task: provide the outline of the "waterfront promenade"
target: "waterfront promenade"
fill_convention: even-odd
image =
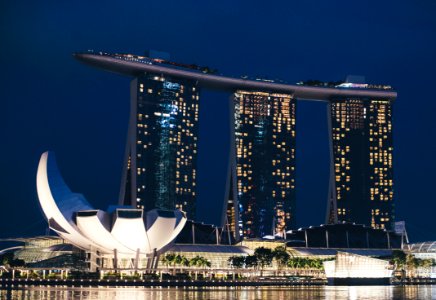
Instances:
[[[80,287],[93,287],[97,286],[114,287],[122,286],[151,287],[232,287],[281,286],[301,286],[324,285],[328,282],[323,279],[303,279],[291,280],[287,278],[277,279],[260,278],[256,280],[171,280],[151,280],[129,279],[50,279],[0,278],[0,288],[12,288],[22,286],[57,286]]]
[[[209,287],[270,287],[275,286],[279,287],[292,286],[320,286],[327,285],[327,281],[323,279],[305,278],[301,279],[290,279],[285,277],[281,279],[262,278],[252,279],[226,280],[151,280],[129,279],[50,279],[0,278],[0,289],[12,289],[30,286],[45,286],[82,287],[161,287],[165,288],[176,287],[190,287],[194,288]],[[391,285],[436,285],[436,278],[418,278],[410,279],[400,280],[393,280]]]

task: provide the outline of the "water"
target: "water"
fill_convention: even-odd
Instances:
[[[303,300],[316,299],[402,299],[436,299],[436,286],[425,286],[335,286],[299,287],[292,287],[232,288],[203,288],[199,289],[189,288],[130,288],[132,287],[106,288],[102,287],[90,288],[52,287],[34,287],[18,288],[11,290],[0,290],[0,299],[25,299],[29,300],[34,299],[79,299],[83,300],[92,299],[102,299],[106,300],[119,299],[125,299],[132,300],[136,299],[171,300],[179,300],[188,299],[199,300],[208,299],[213,300],[236,299],[245,299],[250,300],[259,299],[272,299],[276,300],[299,299]]]

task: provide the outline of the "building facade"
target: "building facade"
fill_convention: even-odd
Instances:
[[[392,100],[378,99],[346,98],[348,99],[334,99],[329,104],[329,110],[331,158],[331,169],[328,213],[327,218],[328,223],[332,223],[345,221],[368,225],[374,228],[390,229],[394,221],[393,157],[392,124]]]
[[[163,209],[179,209],[186,212],[189,219],[195,219],[195,212],[196,186],[199,100],[199,91],[195,82],[184,79],[173,79],[167,76],[152,74],[146,74],[131,80],[131,113],[126,152],[125,171],[123,175],[120,194],[120,204],[142,208],[146,211],[156,208]]]
[[[292,228],[295,223],[295,140],[296,136],[295,125],[296,102],[292,95],[266,92],[238,91],[234,94],[233,104],[234,114],[234,139],[233,143],[235,153],[233,161],[236,189],[241,229],[242,236],[248,238],[263,237],[267,235],[276,235],[284,237],[286,229]],[[232,219],[229,215],[228,219]]]
[[[146,209],[159,208],[169,209],[178,208],[187,212],[189,219],[195,219],[196,161],[198,130],[198,88],[234,93],[231,103],[232,112],[230,170],[226,185],[227,192],[221,210],[221,219],[228,232],[234,232],[236,240],[240,237],[262,237],[268,235],[284,236],[285,231],[295,226],[295,100],[326,101],[329,108],[331,167],[327,221],[333,223],[344,221],[370,225],[375,228],[390,228],[394,220],[393,198],[392,137],[392,103],[398,94],[389,86],[364,84],[362,78],[354,76],[343,83],[327,83],[312,81],[290,84],[244,76],[240,78],[217,75],[208,68],[171,62],[168,57],[153,58],[129,54],[114,54],[90,51],[85,53],[74,53],[75,58],[89,65],[134,78],[131,87],[131,114],[124,172],[120,194],[120,203]]]

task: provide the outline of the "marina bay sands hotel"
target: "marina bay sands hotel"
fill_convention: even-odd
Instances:
[[[328,103],[329,117],[328,121],[330,140],[330,181],[326,219],[326,223],[353,222],[383,229],[390,229],[394,221],[393,156],[392,129],[392,104],[398,94],[388,86],[376,86],[358,82],[331,83],[309,82],[305,84],[287,84],[270,80],[228,77],[220,75],[206,67],[180,64],[158,55],[139,56],[135,55],[87,52],[73,54],[77,59],[89,65],[132,77],[131,85],[130,120],[124,170],[120,192],[120,204],[141,208],[179,209],[186,212],[189,219],[196,221],[198,131],[201,90],[208,89],[226,91],[231,94],[231,149],[227,182],[227,196],[223,200],[222,221],[234,235],[237,240],[241,238],[256,238],[271,235],[284,237],[287,230],[295,228],[296,178],[296,105],[299,100],[324,101]]]

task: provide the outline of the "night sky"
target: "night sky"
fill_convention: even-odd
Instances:
[[[248,75],[282,79],[290,83],[310,79],[329,81],[343,80],[348,75],[364,75],[368,83],[392,85],[399,93],[394,108],[394,156],[396,220],[404,220],[412,241],[436,240],[435,220],[436,210],[436,129],[435,123],[436,99],[434,95],[436,67],[436,0],[384,1],[192,1],[144,1],[0,1],[0,238],[45,234],[46,225],[37,200],[35,181],[37,164],[41,153],[49,149],[55,151],[60,169],[67,183],[73,191],[82,193],[95,207],[103,209],[117,201],[126,139],[129,108],[129,78],[85,66],[71,57],[73,52],[91,50],[143,54],[146,48],[169,52],[173,61],[209,66],[226,75]],[[297,220],[298,226],[317,225],[324,222],[328,187],[329,158],[326,105],[319,102],[299,102],[297,109]],[[203,92],[200,107],[199,176],[199,214],[206,223],[218,222],[219,201],[223,198],[227,155],[229,150],[228,93]]]

